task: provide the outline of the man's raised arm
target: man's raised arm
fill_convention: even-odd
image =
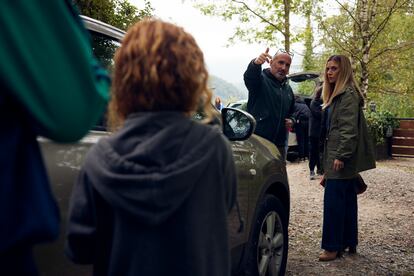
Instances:
[[[265,63],[265,62],[270,63],[271,57],[269,54],[269,48],[267,48],[265,52],[261,53],[258,57],[252,60],[249,64],[244,74],[244,81],[247,88],[249,92],[249,96],[251,93],[253,94],[259,91],[260,85],[261,69],[261,65]]]

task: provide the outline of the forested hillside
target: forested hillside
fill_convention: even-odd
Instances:
[[[247,94],[246,90],[243,90],[228,82],[216,76],[211,75],[210,78],[210,86],[212,89],[214,94],[213,101],[216,96],[220,96],[225,106],[228,103],[247,98]]]

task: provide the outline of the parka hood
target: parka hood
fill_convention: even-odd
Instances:
[[[175,211],[179,208],[191,193],[194,186],[203,176],[211,156],[214,152],[214,145],[210,142],[216,137],[221,139],[218,127],[203,125],[192,120],[177,112],[161,112],[153,113],[148,112],[132,114],[126,121],[123,128],[111,137],[102,140],[92,149],[85,162],[91,183],[103,198],[118,211],[130,214],[144,223],[151,225],[159,224],[165,220]]]

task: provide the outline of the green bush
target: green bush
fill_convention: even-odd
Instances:
[[[386,133],[391,131],[399,126],[399,122],[396,118],[391,112],[387,111],[379,111],[375,112],[369,111],[365,111],[365,115],[370,133],[373,138],[376,145],[385,144],[385,138],[387,135],[392,135],[392,133]]]

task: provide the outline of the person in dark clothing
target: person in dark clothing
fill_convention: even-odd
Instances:
[[[203,54],[192,36],[179,27],[156,19],[147,19],[137,23],[130,28],[115,56],[115,64],[112,95],[109,107],[109,125],[118,130],[110,137],[101,139],[88,153],[71,197],[65,251],[67,256],[77,264],[94,264],[94,275],[196,275],[200,276],[221,275],[230,276],[230,257],[227,226],[227,216],[235,202],[237,188],[235,167],[230,144],[216,125],[208,124],[217,112],[211,104],[212,93],[208,87],[208,74],[204,61]],[[205,114],[205,123],[192,120],[191,116],[199,109]]]
[[[94,124],[102,113],[107,102],[110,82],[109,77],[93,56],[92,49],[87,33],[77,13],[73,8],[71,1],[2,1],[0,5],[0,24],[2,28],[0,38],[0,86],[0,123],[1,127],[0,144],[0,275],[37,275],[38,271],[32,256],[32,249],[35,245],[55,240],[59,233],[59,211],[51,190],[37,137],[42,136],[58,142],[74,142],[83,137]]]
[[[317,174],[322,176],[323,172],[321,164],[320,146],[321,142],[320,140],[321,136],[321,128],[322,110],[322,106],[323,102],[321,96],[322,90],[322,86],[317,86],[314,97],[311,101],[310,106],[311,115],[309,119],[309,158],[310,180],[315,179],[315,166],[317,169]]]
[[[299,159],[304,162],[309,152],[308,146],[309,144],[309,138],[308,134],[309,128],[309,122],[310,112],[309,108],[301,97],[295,95],[295,110],[293,115],[295,119],[295,130],[297,139],[298,147]]]
[[[278,148],[284,161],[286,158],[287,152],[288,130],[293,126],[294,122],[293,111],[294,113],[294,97],[293,92],[287,80],[286,75],[288,74],[292,59],[292,54],[279,50],[272,58],[269,54],[269,48],[264,52],[250,62],[247,69],[244,74],[244,81],[249,93],[247,105],[247,111],[253,115],[257,123],[255,131],[256,134],[265,138],[275,144]],[[266,62],[270,63],[270,67],[262,71],[261,66]]]

